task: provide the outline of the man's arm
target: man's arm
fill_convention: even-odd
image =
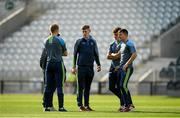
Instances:
[[[62,56],[67,56],[68,54],[66,46],[66,43],[65,42],[62,44],[63,54]],[[63,39],[63,41],[64,41],[64,40]]]
[[[76,68],[77,58],[78,53],[79,49],[79,45],[80,41],[78,40],[77,40],[74,46],[73,59],[73,68]]]
[[[110,51],[107,55],[107,59],[111,60],[115,60],[120,58],[120,51],[117,53],[110,53]]]
[[[129,65],[130,64],[134,61],[137,56],[136,52],[132,53],[132,54],[130,58],[123,67],[123,69],[125,72],[128,67]]]
[[[95,40],[94,39],[95,45],[94,53],[95,55],[95,59],[97,66],[97,72],[101,71],[101,66],[99,58],[99,54],[97,44]]]
[[[65,52],[64,50],[63,56],[67,56],[68,54],[67,49]]]
[[[61,46],[62,46],[62,56],[67,56],[68,54],[65,41],[61,38],[58,38]]]
[[[100,62],[99,58],[99,54],[97,44],[95,40],[95,47],[94,51],[96,64],[99,66],[101,65]]]
[[[135,52],[133,53],[132,54],[130,58],[126,63],[128,65],[132,63],[135,59],[137,57],[137,53]]]
[[[44,48],[41,55],[40,60],[40,67],[44,70],[45,70],[47,59],[47,54],[45,48]]]
[[[129,48],[130,50],[131,56],[124,66],[123,65],[123,70],[126,70],[130,64],[132,64],[135,59],[137,56],[136,50],[134,44],[130,44]]]
[[[79,48],[80,40],[77,40],[74,46],[73,60],[73,66],[71,70],[72,74],[76,74],[77,70],[76,68],[77,58],[79,50]]]
[[[109,51],[107,55],[107,59],[111,60],[115,60],[120,58],[120,51],[116,52],[118,53],[113,53],[112,50],[113,42],[111,45],[110,43]]]

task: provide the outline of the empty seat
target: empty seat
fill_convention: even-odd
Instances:
[[[179,66],[180,66],[180,58],[179,56],[176,60],[176,65]]]
[[[166,68],[162,68],[159,74],[160,77],[163,78],[167,77],[168,70]]]
[[[168,66],[169,67],[173,68],[174,67],[177,65],[172,61],[171,61]]]
[[[167,90],[174,90],[175,89],[175,85],[173,81],[172,80],[168,82],[167,86]]]

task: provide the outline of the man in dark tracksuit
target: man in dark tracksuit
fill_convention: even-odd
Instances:
[[[44,48],[41,55],[40,60],[40,66],[43,72],[43,83],[45,87],[45,72],[47,60],[47,54],[45,48]],[[53,106],[53,94],[50,95],[52,96],[48,99],[50,99],[49,103],[50,101],[50,106],[52,109],[50,110],[55,110],[55,108]],[[55,84],[52,89],[53,93],[55,92],[56,88]],[[43,103],[42,103],[44,108],[45,108],[44,97],[43,99]],[[66,69],[64,65],[65,75],[66,75]],[[60,34],[59,34],[56,36],[60,36]],[[66,76],[65,78],[66,81]]]
[[[78,88],[77,99],[77,103],[79,107],[79,111],[94,111],[90,108],[89,103],[89,97],[91,84],[94,76],[94,69],[93,71],[94,63],[94,59],[96,62],[97,66],[97,70],[98,72],[101,71],[101,67],[99,59],[98,48],[95,40],[89,34],[91,30],[89,25],[84,25],[82,28],[83,38],[77,40],[74,47],[74,55],[73,64],[72,73],[74,73],[78,72],[77,76],[78,76]],[[76,69],[76,63],[78,57],[78,61],[77,63],[78,67],[78,71]],[[82,100],[84,94],[84,104],[83,106]]]
[[[119,31],[119,35],[121,40],[121,46],[120,51],[121,55],[120,66],[119,72],[120,70],[120,88],[122,93],[124,104],[125,104],[123,108],[119,110],[122,112],[126,112],[130,111],[135,108],[132,102],[131,96],[130,92],[128,88],[128,82],[133,72],[133,62],[137,56],[135,46],[133,41],[129,39],[128,38],[128,31],[125,29],[121,29],[123,30]]]
[[[44,45],[44,49],[47,55],[47,62],[45,72],[45,82],[44,99],[44,103],[45,111],[54,111],[52,108],[52,98],[54,91],[54,87],[58,88],[57,89],[58,100],[59,106],[59,111],[66,111],[66,109],[64,109],[64,96],[63,89],[64,85],[65,73],[63,61],[62,56],[67,56],[67,51],[66,46],[64,40],[60,37],[56,36],[59,34],[59,27],[57,24],[53,24],[50,28],[51,34],[46,40]]]
[[[120,108],[124,105],[120,89],[120,83],[118,70],[120,61],[120,51],[119,53],[120,47],[120,43],[121,43],[120,39],[118,35],[118,31],[122,30],[121,29],[120,27],[116,27],[113,31],[115,41],[112,41],[114,42],[110,44],[109,51],[107,55],[107,59],[112,60],[111,65],[109,71],[109,90],[112,92],[119,98],[120,102],[120,106],[121,106]]]
[[[47,54],[45,48],[44,48],[41,55],[40,60],[40,66],[43,72],[43,83],[44,85],[42,86],[45,86],[45,72],[47,60]],[[52,93],[51,96],[49,99],[50,99],[49,103],[49,107],[51,107],[51,110],[55,110],[53,106],[53,95]],[[43,98],[43,103],[42,104],[45,109],[44,96]],[[55,85],[53,89],[53,93],[54,93],[54,92],[56,88],[56,86]]]

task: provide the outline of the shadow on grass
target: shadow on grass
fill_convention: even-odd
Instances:
[[[124,112],[125,113],[144,113],[157,114],[179,114],[180,116],[180,112],[176,112],[170,111],[172,112],[165,111],[167,112],[159,111],[133,111],[129,112]],[[99,111],[85,112],[74,111],[70,111],[68,112],[73,112],[86,113],[122,113],[122,112],[116,111]]]
[[[147,113],[160,114],[170,114],[168,113],[175,114],[180,114],[180,112],[174,112],[170,111],[172,112],[165,111],[167,112],[159,111],[134,111],[131,113]]]

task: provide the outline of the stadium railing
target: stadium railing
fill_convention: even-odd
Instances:
[[[106,83],[108,82],[108,73],[106,73],[98,82],[98,94],[102,94],[102,89],[106,87]]]
[[[5,84],[8,83],[19,83],[20,85],[19,87],[21,91],[23,88],[21,85],[24,83],[37,83],[35,84],[40,83],[41,85],[41,92],[43,93],[44,86],[44,82],[41,80],[0,80],[0,93],[3,94],[4,94],[5,90],[4,91],[5,87]]]

